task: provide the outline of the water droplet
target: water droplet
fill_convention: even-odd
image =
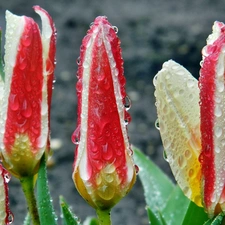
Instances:
[[[84,61],[83,66],[83,68],[88,68],[89,67],[89,63],[86,61]]]
[[[129,113],[125,111],[125,115],[124,124],[127,125],[131,122],[131,117]]]
[[[24,46],[28,47],[31,43],[31,36],[29,35],[25,35],[27,34],[23,35],[21,41]]]
[[[194,170],[192,169],[190,169],[188,173],[188,174],[190,178],[193,177],[194,173]]]
[[[91,29],[94,24],[94,22],[91,22],[89,26]]]
[[[182,155],[178,157],[178,164],[182,170],[183,167],[184,169],[185,164],[186,166],[186,161]]]
[[[222,111],[219,105],[216,105],[215,109],[215,113],[214,111],[216,117],[220,117],[222,115]]]
[[[218,91],[219,92],[223,92],[224,90],[224,83],[221,81],[216,81],[216,87]]]
[[[19,102],[18,98],[16,94],[10,94],[9,98],[10,106],[11,110],[16,111],[19,109]]]
[[[221,147],[215,146],[215,151],[216,153],[220,153],[221,149],[219,148]]]
[[[164,160],[168,162],[168,158],[165,150],[163,152],[163,156]]]
[[[71,139],[74,144],[78,145],[79,144],[80,134],[80,124],[73,133]]]
[[[187,159],[189,159],[192,155],[192,154],[190,150],[186,150],[184,154]],[[193,148],[196,149],[198,148]]]
[[[155,75],[153,79],[153,84],[156,88],[157,82],[157,75]]]
[[[106,181],[109,183],[113,182],[114,178],[112,175],[108,174],[103,178],[105,178],[105,182]]]
[[[215,128],[215,134],[218,139],[222,134],[222,128],[218,126],[216,127]]]
[[[12,213],[10,213],[12,212],[8,213],[7,217],[6,221],[7,219],[6,225],[12,224],[12,223],[14,219],[14,217]]]
[[[77,92],[81,92],[82,90],[82,85],[83,87],[82,83],[82,79],[80,79],[77,81],[76,88]]]
[[[124,106],[126,111],[128,111],[131,107],[131,101],[129,97],[130,96],[126,96],[124,99]]]
[[[135,166],[135,171],[137,175],[139,172],[139,167],[135,164],[134,168]]]
[[[29,118],[32,114],[32,109],[30,105],[27,101],[28,100],[24,99],[22,107],[22,114],[25,118]]]
[[[181,76],[184,75],[184,71],[182,70],[178,70],[176,73],[176,74]]]
[[[212,202],[216,202],[216,195],[217,194],[213,193],[211,199]]]
[[[76,61],[77,65],[80,65],[80,56],[79,56]]]
[[[188,89],[189,88],[193,88],[195,84],[195,81],[192,79],[188,79],[187,84]]]
[[[160,130],[159,121],[159,119],[156,119],[155,124],[156,129]]]
[[[6,183],[10,183],[9,182],[11,178],[10,175],[6,172],[4,175],[4,180]]]
[[[114,26],[112,26],[112,27],[116,34],[118,33],[118,27]]]

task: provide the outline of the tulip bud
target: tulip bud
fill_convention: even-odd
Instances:
[[[213,28],[213,33],[207,38],[207,46],[204,47],[202,52],[203,56],[203,60],[201,63],[202,67],[200,73],[199,87],[200,89],[200,103],[201,125],[201,131],[202,151],[200,156],[200,160],[202,168],[202,182],[203,202],[206,210],[211,217],[221,211],[225,212],[225,141],[224,137],[225,131],[225,122],[224,118],[225,108],[225,101],[224,103],[225,95],[224,88],[225,80],[224,76],[225,72],[224,68],[225,50],[225,25],[219,22],[215,22]]]
[[[76,149],[73,176],[73,179],[78,191],[89,204],[96,209],[104,210],[112,208],[117,202],[129,192],[135,182],[136,176],[135,167],[132,157],[132,151],[129,142],[127,132],[127,125],[131,119],[125,108],[129,109],[130,103],[125,92],[125,78],[123,74],[123,62],[121,54],[120,42],[116,34],[118,30],[116,27],[111,26],[106,17],[97,17],[82,42],[81,51],[78,61],[78,81],[76,87],[78,99],[78,124],[72,138],[77,145]]]
[[[0,122],[1,126],[0,139],[3,163],[8,170],[17,177],[34,175],[38,170],[40,159],[45,151],[49,135],[49,124],[50,102],[54,67],[55,49],[55,30],[53,22],[51,18],[46,11],[35,5],[34,9],[41,16],[42,22],[42,37],[41,35],[38,26],[33,19],[25,16],[17,16],[7,11],[6,14],[6,25],[5,58],[4,56],[5,65],[4,69],[5,75],[5,83],[2,82],[3,88],[3,95],[1,103],[1,107]]]
[[[163,67],[154,78],[153,82],[155,86],[155,93],[158,119],[156,123],[161,135],[164,148],[166,159],[169,163],[176,180],[186,196],[200,206],[201,206],[201,190],[200,185],[201,173],[200,164],[198,160],[201,148],[200,137],[200,111],[198,101],[199,103],[199,95],[198,82],[185,68],[171,60],[163,64]]]

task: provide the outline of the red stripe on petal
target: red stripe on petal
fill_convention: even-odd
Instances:
[[[88,116],[87,147],[88,145],[88,171],[96,174],[100,172],[100,170],[108,164],[113,164],[117,170],[118,174],[126,174],[126,167],[125,148],[123,136],[121,128],[120,119],[118,112],[115,94],[114,91],[114,87],[109,59],[103,40],[100,46],[98,44],[99,40],[103,39],[102,32],[99,32],[94,44],[92,52],[92,61],[90,79],[89,83]]]
[[[24,30],[19,43],[15,66],[13,70],[9,97],[8,102],[8,107],[4,138],[4,143],[7,151],[10,152],[11,147],[14,143],[16,134],[27,134],[31,142],[33,151],[35,151],[38,146],[38,142],[37,140],[40,135],[41,131],[41,105],[42,97],[43,75],[42,47],[41,39],[39,29],[36,23],[30,18],[24,17],[25,21]]]
[[[203,55],[204,59],[200,73],[199,85],[200,91],[200,103],[201,125],[201,131],[202,151],[200,157],[200,161],[202,165],[203,180],[204,188],[204,199],[205,207],[209,208],[211,204],[215,188],[216,175],[215,168],[215,153],[214,138],[215,116],[215,93],[216,83],[215,85],[216,68],[221,50],[225,43],[224,28],[220,30],[223,34],[214,42],[206,46],[203,54],[206,54],[206,56]],[[222,25],[218,24],[220,26]]]

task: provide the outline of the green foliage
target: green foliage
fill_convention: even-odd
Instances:
[[[60,201],[60,205],[62,214],[61,218],[62,218],[63,225],[80,225],[80,223],[78,217],[75,216],[68,205],[63,197],[64,196],[61,196],[59,197]]]
[[[222,223],[224,219],[224,215],[225,216],[223,212],[222,212],[215,217],[206,221],[204,224],[205,225],[220,225],[225,223]]]
[[[173,184],[167,176],[151,161],[142,153],[137,149],[135,149],[134,159],[136,164],[139,166],[139,177],[142,183],[144,190],[145,197],[147,205],[147,210],[149,218],[151,225],[202,225],[207,219],[207,215],[204,210],[188,200],[184,195],[179,187],[179,186]]]
[[[50,224],[53,225],[57,225],[57,221],[56,223],[57,218],[54,211],[48,185],[47,175],[46,164],[45,155],[44,155],[41,160],[40,167],[38,175],[37,184],[37,202],[40,220],[41,224],[44,225]]]
[[[208,218],[207,214],[205,213],[203,208],[202,207],[198,207],[195,203],[191,202],[190,203],[188,209],[187,209],[185,217],[183,221],[182,225],[188,225],[190,224],[195,225],[199,225],[204,224],[204,223]]]
[[[99,225],[98,220],[97,218],[91,217],[87,217],[83,224],[84,225]]]

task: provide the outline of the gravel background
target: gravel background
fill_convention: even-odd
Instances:
[[[127,91],[132,101],[132,107],[130,111],[133,120],[128,127],[131,142],[140,148],[170,176],[170,170],[162,155],[162,147],[159,134],[154,125],[156,118],[153,93],[152,78],[160,69],[163,62],[172,58],[184,66],[194,75],[198,78],[201,56],[201,51],[207,37],[211,32],[212,23],[216,20],[225,22],[225,3],[221,0],[154,0],[100,0],[96,1],[86,0],[47,0],[43,1],[25,0],[0,0],[0,25],[5,31],[5,21],[4,16],[6,8],[15,14],[31,16],[40,22],[40,18],[32,11],[32,6],[37,4],[47,10],[54,19],[58,31],[57,48],[57,66],[55,74],[56,80],[53,97],[51,123],[52,127],[52,144],[55,149],[54,156],[55,166],[49,169],[49,181],[54,203],[59,216],[58,195],[63,194],[76,213],[82,220],[88,215],[95,215],[94,211],[84,201],[78,194],[71,179],[74,147],[70,139],[72,133],[76,125],[76,105],[77,101],[75,92],[76,74],[77,67],[76,60],[79,55],[79,49],[81,41],[94,18],[99,15],[106,15],[111,23],[119,28],[119,36],[122,42],[123,56],[125,63],[125,74],[127,81]],[[121,201],[112,211],[113,223],[119,225],[148,225],[142,188],[138,180],[135,186],[128,196]],[[17,180],[12,178],[10,183],[11,207],[15,216],[15,225],[22,224],[26,208],[20,186]]]

